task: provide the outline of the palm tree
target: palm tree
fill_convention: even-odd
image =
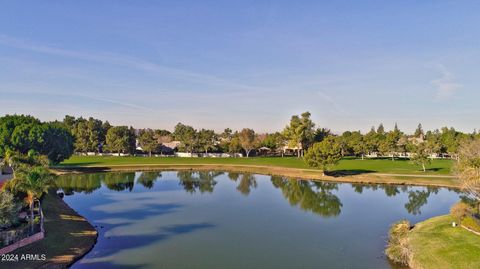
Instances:
[[[15,174],[16,169],[20,169],[23,167],[35,166],[39,166],[48,167],[49,162],[47,156],[38,155],[34,150],[30,150],[26,156],[18,152],[8,150],[6,153],[1,165],[5,167],[8,166],[12,169]]]
[[[34,208],[34,202],[39,200],[43,194],[47,192],[53,180],[53,175],[49,172],[47,168],[39,166],[27,168],[21,167],[15,171],[14,178],[7,183],[7,188],[14,192],[21,192],[27,194],[25,199],[29,206],[30,210],[30,214],[31,232],[33,232]]]
[[[11,151],[7,151],[2,161],[1,165],[4,167],[10,167],[14,173],[16,169],[20,164],[21,162],[21,160],[20,154],[16,153],[18,152]]]

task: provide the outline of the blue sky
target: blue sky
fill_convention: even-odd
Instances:
[[[330,128],[336,132],[347,130],[366,130],[382,121],[390,129],[396,121],[401,129],[412,132],[420,121],[427,130],[448,125],[464,131],[480,128],[480,68],[480,1],[300,1],[225,1],[0,1],[0,114],[24,113],[33,115],[45,120],[62,119],[65,114],[105,119],[116,125],[172,129],[177,122],[213,129],[252,127],[260,132],[278,130],[284,127],[291,115],[309,110],[318,126]]]

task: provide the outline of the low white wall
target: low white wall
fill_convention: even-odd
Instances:
[[[234,154],[226,153],[194,153],[180,152],[176,152],[175,155],[177,157],[201,157],[218,158],[222,158],[239,157],[243,157],[243,154],[239,153]]]
[[[12,244],[0,249],[0,255],[6,254],[24,246],[28,245],[44,238],[44,232],[42,231],[23,239],[16,242]]]

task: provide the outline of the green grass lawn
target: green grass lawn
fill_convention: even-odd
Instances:
[[[430,268],[434,269],[439,268],[455,268],[459,269],[464,268],[480,268],[480,236],[470,232],[460,227],[453,228],[451,225],[453,219],[450,215],[445,215],[429,219],[416,225],[414,229],[410,232],[410,242],[413,252],[413,260],[411,265],[415,268]]]
[[[206,164],[239,165],[252,165],[271,166],[306,169],[311,169],[304,163],[303,159],[292,157],[263,157],[241,158],[199,158],[147,157],[87,156],[74,156],[59,165],[60,166],[80,166],[84,167],[93,166],[139,165],[153,165]],[[372,159],[365,159],[365,160],[350,158],[344,158],[338,165],[332,168],[333,171],[360,173],[374,172],[379,173],[402,174],[435,175],[446,175],[450,174],[452,164],[452,160],[433,160],[431,164],[427,167],[428,171],[424,173],[419,167],[412,164],[408,160]]]

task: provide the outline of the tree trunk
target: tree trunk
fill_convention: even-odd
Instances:
[[[425,164],[422,163],[423,172],[426,172],[426,169]]]
[[[246,150],[246,156],[248,159],[249,155],[249,154],[251,150]]]
[[[34,212],[33,203],[34,203],[33,200],[30,204],[30,228],[31,234],[33,234],[34,228]]]
[[[41,203],[39,199],[38,201],[39,213],[40,219],[41,217],[40,222],[40,231],[43,231],[43,221],[42,223],[43,219],[42,221],[43,216],[43,212],[42,214],[40,213],[41,207]]]
[[[361,154],[361,159],[364,160],[364,154]]]
[[[152,155],[152,153],[153,152],[149,151],[149,157],[153,156]]]

